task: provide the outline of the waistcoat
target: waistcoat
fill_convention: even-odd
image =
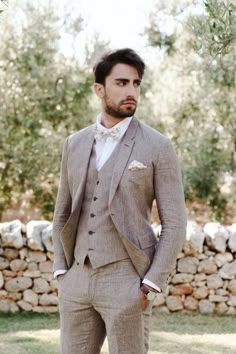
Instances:
[[[97,268],[116,261],[129,258],[128,254],[110,216],[108,207],[109,193],[113,169],[119,150],[120,144],[118,144],[110,157],[98,172],[96,168],[96,156],[95,147],[93,147],[88,167],[86,183],[83,204],[79,218],[74,256],[77,262],[83,263],[87,255],[89,257],[93,270]]]

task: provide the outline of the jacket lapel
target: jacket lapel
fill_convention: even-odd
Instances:
[[[94,124],[86,131],[84,133],[82,137],[81,135],[80,141],[78,145],[78,149],[76,149],[77,156],[82,156],[82,158],[81,158],[75,162],[76,166],[75,167],[81,171],[83,172],[79,175],[78,186],[75,194],[73,198],[72,212],[77,209],[78,203],[80,197],[82,192],[84,192],[85,186],[88,167],[89,162],[92,149],[94,141],[94,134],[95,124]]]
[[[109,206],[114,196],[122,175],[133,148],[133,146],[135,142],[134,140],[136,133],[138,125],[138,121],[134,118],[133,118],[125,134],[123,139],[122,139],[120,148],[116,163],[113,172],[109,196]]]

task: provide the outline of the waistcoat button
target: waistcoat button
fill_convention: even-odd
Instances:
[[[90,217],[92,217],[92,218],[96,216],[96,215],[92,213],[91,212]]]
[[[94,233],[91,229],[88,233],[90,235],[94,234],[95,232]]]
[[[96,197],[94,197],[93,200],[95,201],[99,198]]]

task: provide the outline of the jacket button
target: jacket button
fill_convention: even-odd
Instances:
[[[94,197],[93,200],[95,201],[99,198],[96,197]]]
[[[95,232],[94,233],[91,229],[88,233],[90,235],[94,234]]]
[[[94,213],[91,213],[90,216],[92,218],[96,216]]]

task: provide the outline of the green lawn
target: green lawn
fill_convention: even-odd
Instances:
[[[177,313],[168,315],[163,313],[155,312],[153,317],[151,330],[150,343],[150,354],[175,354],[179,353],[184,354],[231,354],[236,353],[236,317],[203,316],[198,314],[183,314]],[[23,354],[54,354],[58,353],[59,331],[59,319],[57,315],[49,315],[25,313],[19,314],[0,314],[0,353]],[[108,353],[106,342],[103,349],[103,354]]]

